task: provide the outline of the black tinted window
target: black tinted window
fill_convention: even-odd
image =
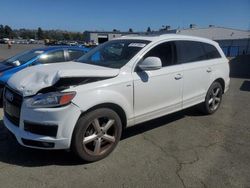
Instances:
[[[70,49],[68,50],[69,58],[70,62],[71,60],[75,60],[79,58],[83,55],[84,55],[84,52],[79,50]]]
[[[150,50],[144,57],[144,60],[147,57],[153,56],[154,57],[159,57],[161,59],[163,68],[165,66],[175,65],[173,64],[177,63],[175,61],[175,46],[173,42],[168,42],[159,45]]]
[[[37,61],[44,64],[53,63],[60,62],[64,62],[65,60],[64,55],[64,51],[62,50],[58,50],[60,51],[56,51],[50,52],[46,54],[41,55],[41,56]]]
[[[177,56],[178,62],[179,63],[183,63],[199,61],[204,60],[206,59],[206,55],[201,42],[189,41],[176,41]]]
[[[206,43],[202,43],[204,49],[206,53],[207,59],[209,59],[220,58],[221,56],[220,54],[214,46]]]

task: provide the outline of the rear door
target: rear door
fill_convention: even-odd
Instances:
[[[139,123],[143,121],[149,120],[169,113],[181,109],[182,105],[182,70],[181,66],[176,64],[176,59],[175,46],[174,42],[166,42],[158,45],[154,47],[150,50],[143,56],[142,60],[149,56],[158,57],[162,60],[162,68],[158,70],[146,71],[136,71],[132,73],[134,81],[134,107],[135,123]]]
[[[204,49],[203,43],[195,41],[176,41],[177,57],[178,64],[182,64],[183,72],[183,108],[191,106],[200,102],[204,101],[210,82],[210,77],[212,70],[211,63],[212,62],[208,60],[207,55]]]

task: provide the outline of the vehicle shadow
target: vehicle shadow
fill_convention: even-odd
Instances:
[[[162,126],[166,126],[172,122],[176,121],[183,118],[187,116],[204,116],[197,108],[197,106],[196,106],[194,107],[193,107],[171,114],[165,116],[152,120],[130,127],[127,128],[122,136],[122,140],[125,139],[138,135],[145,132],[150,131],[157,128]]]
[[[230,60],[229,65],[230,63],[230,77],[233,78],[237,78],[250,79],[250,55],[241,55],[243,56],[238,56]]]
[[[245,80],[242,84],[240,88],[241,91],[248,91],[249,93],[250,89],[250,81]]]
[[[87,164],[81,160],[70,151],[60,150],[51,151],[47,150],[42,150],[27,148],[23,147],[18,144],[16,140],[13,136],[4,126],[2,119],[0,122],[0,164],[3,163],[27,167],[47,166],[52,165],[68,166],[75,165]],[[202,115],[194,108],[189,108],[191,109],[184,110],[180,112],[175,113],[156,119],[134,126],[127,128],[124,132],[122,136],[121,141],[148,131],[150,131],[159,127],[166,126],[170,123],[183,118],[186,116],[193,116]]]

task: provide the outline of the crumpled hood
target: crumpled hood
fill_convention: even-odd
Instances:
[[[8,80],[7,84],[12,88],[20,92],[24,96],[30,96],[36,94],[40,90],[46,87],[53,86],[56,82],[62,78],[87,77],[96,77],[94,78],[103,77],[113,77],[119,75],[119,69],[108,68],[104,67],[75,62],[65,62],[61,63],[55,63],[48,65],[38,65],[30,67],[16,73]]]

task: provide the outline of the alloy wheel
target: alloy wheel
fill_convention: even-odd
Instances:
[[[221,89],[220,87],[216,87],[212,89],[209,95],[208,106],[209,104],[209,109],[212,111],[218,110],[216,109],[219,107],[221,100]]]
[[[115,143],[117,130],[115,125],[115,121],[116,120],[105,117],[101,117],[99,118],[95,118],[88,126],[83,136],[83,147],[86,152],[90,155],[95,156],[102,155],[108,151]]]

